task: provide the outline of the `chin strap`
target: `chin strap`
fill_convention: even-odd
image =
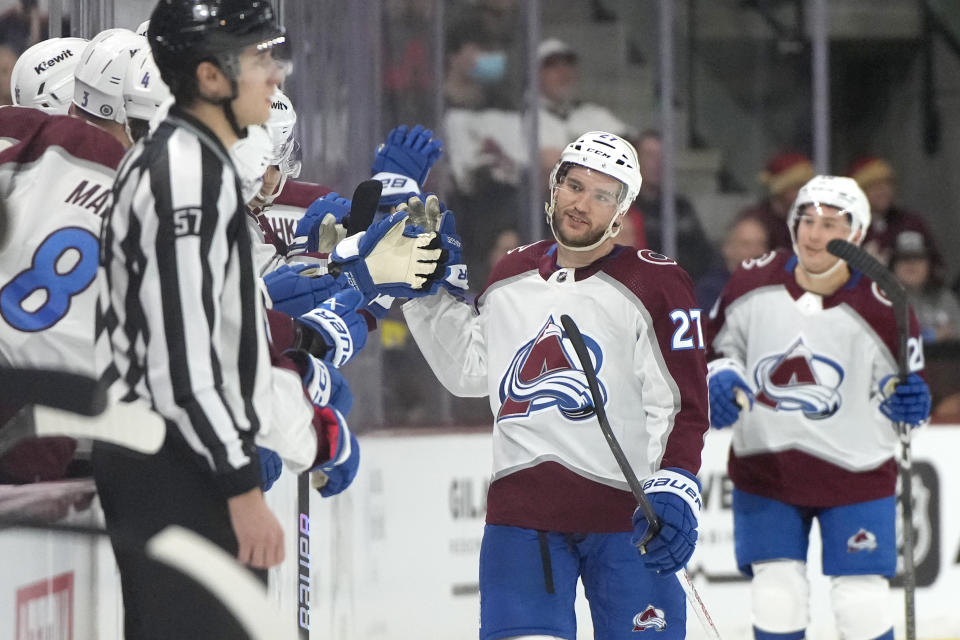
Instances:
[[[598,247],[609,238],[613,238],[617,236],[622,229],[622,225],[614,226],[617,221],[623,215],[619,212],[613,216],[604,233],[597,241],[587,246],[579,247],[571,246],[563,242],[556,230],[554,223],[555,201],[555,194],[551,196],[551,203],[544,203],[547,223],[557,243],[569,251],[582,252],[590,251]]]

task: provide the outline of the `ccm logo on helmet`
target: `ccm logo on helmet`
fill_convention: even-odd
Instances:
[[[44,61],[34,67],[34,70],[37,75],[41,74],[58,63],[74,55],[72,51],[68,49],[62,50],[62,52],[46,61]]]

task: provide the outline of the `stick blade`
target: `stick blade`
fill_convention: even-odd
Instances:
[[[383,185],[380,181],[370,179],[359,183],[353,194],[349,223],[347,227],[347,234],[350,235],[367,229],[374,219],[382,192]]]
[[[894,305],[903,305],[906,301],[906,293],[903,287],[886,267],[864,249],[848,241],[840,239],[833,239],[828,242],[827,247],[829,253],[844,260],[854,269],[861,272],[877,284]]]

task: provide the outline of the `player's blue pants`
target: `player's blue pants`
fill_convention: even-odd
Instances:
[[[819,520],[822,543],[822,566],[824,575],[880,575],[891,577],[895,574],[897,549],[896,534],[895,496],[831,508],[812,508],[798,507],[734,489],[733,494],[734,532],[737,563],[741,571],[747,575],[752,575],[751,564],[774,559],[790,559],[806,562],[810,529],[814,516]]]
[[[660,575],[645,568],[639,553],[630,541],[631,533],[587,534],[545,533],[517,527],[486,525],[480,555],[481,640],[492,640],[519,635],[550,635],[574,640],[576,636],[575,600],[578,577],[582,579],[590,607],[596,640],[636,639],[641,628],[656,632],[657,640],[672,640],[686,637],[686,598],[675,574]]]

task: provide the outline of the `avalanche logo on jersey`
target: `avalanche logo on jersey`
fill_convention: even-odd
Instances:
[[[758,389],[755,399],[759,402],[777,411],[802,411],[805,417],[812,419],[825,419],[835,414],[840,407],[842,399],[838,390],[845,374],[839,364],[828,358],[816,355],[805,345],[802,338],[798,338],[783,354],[777,354],[761,359],[755,367],[754,376]]]
[[[518,350],[500,383],[499,396],[502,404],[496,420],[527,416],[534,412],[556,407],[569,420],[582,420],[590,417],[594,414],[593,404],[584,372],[576,365],[577,359],[572,347],[568,345],[565,333],[551,315],[534,339],[526,343]],[[600,372],[603,355],[598,343],[584,334],[584,341],[595,363],[595,371]],[[598,380],[601,395],[605,404],[607,397],[604,385]]]
[[[633,632],[642,631],[649,629],[653,629],[656,631],[663,631],[667,626],[664,611],[656,608],[652,603],[642,612],[637,614],[633,620]]]
[[[858,532],[849,538],[847,542],[848,552],[853,553],[860,551],[874,551],[878,548],[875,534],[861,527]]]

